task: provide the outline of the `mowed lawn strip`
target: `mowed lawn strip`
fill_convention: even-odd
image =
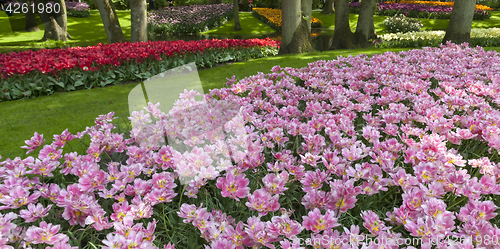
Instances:
[[[8,17],[4,12],[0,12],[0,49],[18,48],[23,49],[32,48],[36,48],[33,43],[39,43],[43,36],[44,30],[42,23],[38,20],[40,31],[32,32],[17,31],[13,33],[12,29],[17,30],[24,30],[24,15],[20,14],[15,14],[11,17]],[[100,43],[107,43],[107,38],[101,18],[98,10],[91,10],[91,16],[86,18],[68,17],[68,25],[67,23],[68,33],[73,37],[66,42],[76,46],[91,46]],[[131,22],[130,11],[116,11],[123,32],[126,38],[130,40]]]

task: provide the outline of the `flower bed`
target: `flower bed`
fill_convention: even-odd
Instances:
[[[0,241],[20,248],[26,244],[67,248],[91,244],[105,248],[156,248],[171,242],[178,248],[189,248],[203,244],[216,248],[305,248],[300,246],[313,245],[317,248],[380,248],[381,244],[386,248],[431,248],[431,243],[442,248],[498,248],[499,218],[496,213],[500,191],[500,130],[498,126],[500,97],[500,53],[448,43],[447,46],[396,53],[390,52],[370,57],[365,55],[311,63],[302,69],[274,67],[269,74],[259,74],[238,81],[228,80],[228,88],[213,90],[201,100],[196,100],[198,93],[186,90],[168,113],[162,113],[161,106],[149,104],[145,112],[134,112],[130,118],[134,127],[129,138],[113,132],[113,113],[98,117],[95,126],[73,136],[66,130],[49,145],[43,145],[43,136],[37,134],[25,143],[29,153],[36,149],[38,156],[3,160],[0,204],[2,231]],[[91,142],[85,154],[70,153],[63,155],[61,148],[89,135]],[[167,136],[169,145],[163,145]]]
[[[451,4],[437,5],[433,5],[423,4],[424,1],[402,1],[401,3],[385,2],[377,3],[377,15],[392,16],[399,14],[403,14],[409,17],[416,18],[443,19],[449,19],[453,8]],[[486,6],[478,7],[476,6],[473,19],[476,20],[482,20],[491,18],[491,14]],[[359,13],[360,3],[356,2],[357,3],[349,3],[349,11],[352,13]],[[433,3],[429,1],[428,3]]]
[[[381,35],[382,43],[375,44],[377,48],[417,48],[427,46],[438,47],[445,35],[445,31],[421,31],[417,32],[390,34]],[[471,46],[492,47],[496,47],[500,46],[500,28],[492,28],[488,29],[471,29]]]
[[[166,7],[162,9],[148,12],[147,23],[148,21],[148,31],[150,35],[159,35],[185,33],[197,33],[206,31],[220,26],[228,20],[232,18],[233,12],[233,4],[215,4],[213,5],[196,5],[186,6]]]
[[[238,61],[269,56],[277,54],[279,42],[268,39],[254,39],[244,40],[232,39],[215,40],[187,41],[154,41],[134,43],[118,43],[107,45],[99,45],[85,48],[79,47],[64,49],[43,49],[39,51],[27,51],[5,54],[0,54],[0,87],[2,91],[0,101],[12,100],[52,94],[57,91],[66,91],[110,85],[124,82],[141,80],[174,67],[194,61],[200,67],[209,67],[213,65],[230,61]]]
[[[276,30],[281,32],[282,15],[282,11],[280,9],[262,8],[253,8],[252,11],[253,16],[270,26],[271,28],[276,29]],[[321,24],[322,22],[318,19],[314,17],[312,17],[311,22],[311,28],[321,28]]]

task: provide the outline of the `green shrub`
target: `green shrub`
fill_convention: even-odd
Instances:
[[[169,5],[168,1],[166,0],[155,0],[155,3],[154,1],[156,9],[161,9],[165,7],[168,7]]]
[[[401,14],[386,18],[383,23],[385,25],[387,32],[394,33],[399,33],[399,32],[403,33],[415,31],[419,31],[422,26],[423,26],[421,22],[417,19],[411,18],[409,18],[402,14]]]
[[[90,9],[97,9],[97,5],[96,7],[95,2],[94,0],[80,0],[83,2],[87,3],[90,7]]]
[[[312,9],[322,9],[324,5],[324,0],[313,0],[312,7]]]

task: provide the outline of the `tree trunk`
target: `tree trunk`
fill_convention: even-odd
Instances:
[[[470,38],[471,26],[472,25],[476,1],[466,0],[455,0],[452,12],[445,36],[441,44],[446,44],[447,40],[457,44],[461,44],[466,42],[470,44],[471,40]]]
[[[40,11],[39,14],[44,27],[44,35],[42,40],[48,40],[65,41],[70,37],[67,31],[67,20],[65,2],[64,0],[55,0],[52,6],[52,10],[58,4],[61,10],[56,14],[54,10],[52,13],[48,13],[45,11]],[[47,7],[48,1],[37,0],[36,4],[42,3],[42,4]]]
[[[143,42],[148,41],[147,32],[147,5],[146,0],[130,0],[131,18],[131,42]]]
[[[238,0],[233,0],[233,10],[234,26],[234,30],[237,31],[241,30],[241,27],[239,17],[239,5]]]
[[[334,5],[334,0],[326,0],[325,4],[323,8],[322,13],[323,14],[329,15],[334,13],[335,10]]]
[[[24,3],[28,4],[28,10],[29,11],[25,12],[25,20],[26,22],[25,27],[25,31],[29,32],[40,31],[36,17],[35,12],[34,13],[31,4],[37,4],[32,1],[23,0],[23,5]]]
[[[301,15],[301,0],[282,0],[282,28],[281,33],[282,31],[282,36],[279,54],[287,54],[286,48],[291,42],[295,32],[299,26],[302,18]]]
[[[374,22],[373,18],[375,5],[375,0],[363,0],[361,4],[360,11],[355,34],[355,43],[362,47],[367,47],[369,39],[374,35],[369,33],[374,31]]]
[[[301,18],[301,22],[300,22],[299,26],[294,33],[291,41],[284,49],[282,53],[282,54],[287,53],[304,53],[313,52],[313,49],[311,43],[311,38],[310,31],[307,26],[307,22],[305,19]]]
[[[101,18],[103,21],[104,28],[106,32],[107,37],[110,44],[112,43],[125,42],[126,40],[121,28],[118,17],[117,18],[116,12],[111,0],[95,0],[95,3],[100,13]]]
[[[333,37],[328,35],[319,35],[316,40],[316,49],[320,51],[326,51],[330,49],[332,42]]]
[[[349,0],[335,0],[336,11],[335,20],[335,27],[332,45],[330,49],[349,49],[354,48],[353,39],[353,34],[350,28],[349,21],[349,17],[348,8]]]
[[[304,17],[307,23],[308,30],[311,31],[311,27],[312,11],[312,0],[301,0],[301,6],[302,14]]]

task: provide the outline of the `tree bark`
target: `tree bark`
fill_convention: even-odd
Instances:
[[[65,41],[71,36],[67,32],[67,20],[65,2],[64,0],[55,0],[52,6],[52,13],[47,13],[47,11],[39,11],[40,18],[43,24],[44,28],[44,35],[42,40],[48,40]],[[34,3],[38,4],[41,3],[46,7],[49,2],[46,0],[38,0]],[[56,8],[58,9],[53,8],[58,4],[60,8]],[[59,12],[55,12],[57,9]]]
[[[130,0],[131,18],[131,42],[143,42],[148,41],[147,32],[147,5],[146,0]]]
[[[54,0],[54,4],[57,3],[59,3],[61,7],[61,12],[59,15],[55,15],[55,18],[57,23],[61,28],[66,36],[67,37],[68,37],[67,30],[67,13],[65,4],[65,0]]]
[[[307,21],[303,18],[301,18],[301,21],[298,27],[295,31],[292,38],[291,42],[285,47],[282,53],[282,54],[287,53],[296,53],[294,54],[313,52],[313,49],[311,43],[311,38],[310,31],[307,26]]]
[[[358,18],[356,31],[354,36],[356,44],[362,47],[367,47],[369,38],[373,37],[374,29],[374,22],[373,18],[375,5],[375,0],[363,0],[361,4],[360,9],[359,18]]]
[[[471,27],[473,20],[475,5],[476,1],[466,0],[455,0],[452,12],[445,36],[441,44],[446,44],[447,40],[457,44],[468,43],[470,44],[471,40],[470,37]]]
[[[312,11],[312,0],[301,0],[301,6],[302,14],[304,17],[307,23],[307,25],[309,32],[311,31],[311,27]]]
[[[301,13],[301,0],[282,0],[282,28],[281,33],[282,31],[282,36],[279,54],[287,54],[286,48],[291,42],[295,32],[299,26],[302,18]]]
[[[25,14],[25,20],[26,22],[25,27],[25,31],[29,32],[40,31],[36,17],[35,12],[33,12],[33,8],[31,6],[32,3],[35,4],[34,1],[23,0],[22,2],[28,4],[28,10]]]
[[[242,30],[239,18],[239,5],[238,0],[233,0],[233,10],[234,26],[234,30],[237,31]]]
[[[126,40],[121,28],[118,17],[117,18],[116,12],[111,0],[95,0],[95,3],[100,13],[101,18],[103,21],[104,28],[106,32],[107,37],[110,44],[112,43],[125,42]]]
[[[323,14],[329,15],[334,13],[335,9],[334,4],[334,0],[326,0],[325,4],[323,8],[322,13]]]
[[[354,48],[353,39],[353,34],[350,28],[349,21],[349,17],[348,6],[349,0],[335,0],[336,11],[335,20],[335,27],[332,45],[330,49],[349,49]]]

